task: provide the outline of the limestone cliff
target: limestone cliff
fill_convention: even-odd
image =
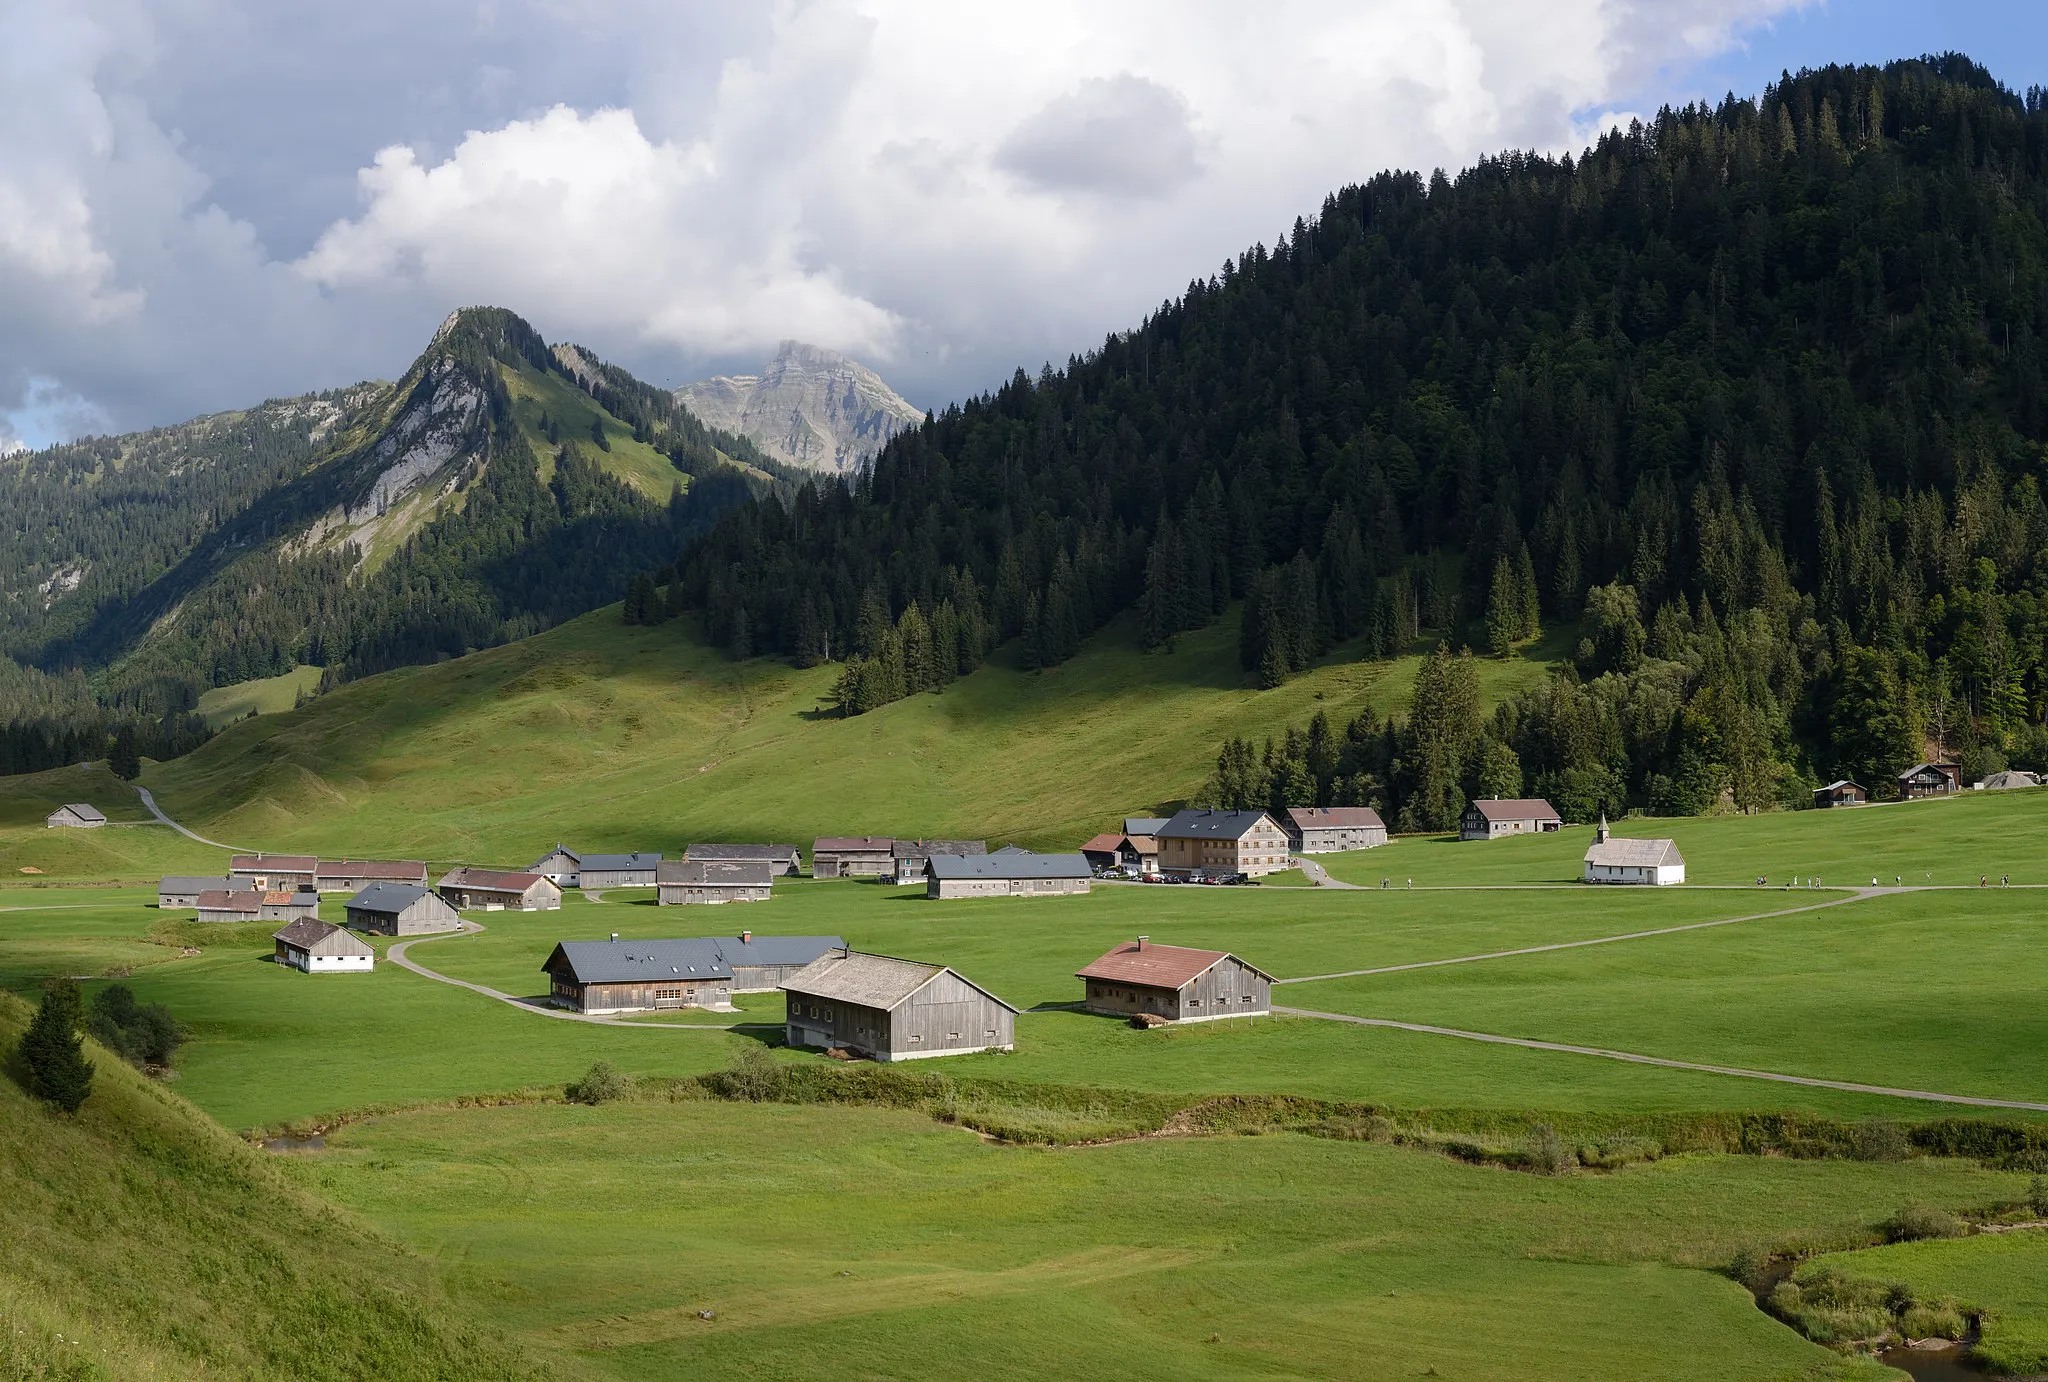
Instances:
[[[715,377],[676,389],[676,398],[708,426],[744,435],[772,456],[787,463],[828,473],[845,473],[868,461],[894,434],[923,422],[923,413],[895,393],[874,371],[834,351],[787,340],[761,374]]]

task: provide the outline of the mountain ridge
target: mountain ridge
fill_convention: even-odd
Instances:
[[[749,438],[770,454],[792,465],[828,474],[845,474],[868,462],[893,436],[921,424],[925,414],[898,395],[874,370],[838,352],[788,338],[759,375],[718,376],[679,387],[674,395],[708,424]]]

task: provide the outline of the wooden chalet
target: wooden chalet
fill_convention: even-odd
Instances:
[[[789,844],[743,844],[693,843],[687,847],[685,859],[694,862],[729,863],[767,862],[775,876],[801,876],[802,860],[799,848]]]
[[[541,968],[550,976],[550,996],[555,1005],[590,1014],[659,1010],[688,1007],[730,1009],[734,975],[715,941],[708,938],[677,940],[620,940],[616,934],[608,941],[560,941]]]
[[[889,837],[821,837],[813,841],[812,872],[815,878],[861,877],[886,877],[894,874],[894,840]]]
[[[1897,782],[1900,799],[1913,800],[1954,795],[1961,790],[1960,766],[1954,763],[1920,763],[1898,775]]]
[[[254,854],[238,854],[231,857],[230,873],[240,886],[266,889],[315,887],[319,860],[313,856],[297,856]]]
[[[1492,799],[1474,800],[1468,805],[1461,820],[1460,839],[1467,841],[1496,839],[1514,835],[1555,832],[1562,828],[1562,820],[1558,813],[1548,802],[1541,799]]]
[[[582,853],[560,844],[526,871],[544,876],[559,889],[575,888],[588,890],[628,887],[652,887],[657,885],[657,870],[664,857],[658,852],[612,853]]]
[[[1865,805],[1869,799],[1867,790],[1850,780],[1836,780],[1813,791],[1813,805],[1817,808],[1830,808]]]
[[[1238,873],[1252,878],[1290,867],[1287,834],[1265,811],[1188,810],[1180,811],[1157,830],[1160,872],[1178,875]]]
[[[1283,812],[1279,823],[1287,835],[1292,852],[1300,854],[1332,853],[1379,847],[1388,843],[1388,830],[1377,811],[1369,807],[1294,807]]]
[[[274,934],[275,962],[311,973],[346,972],[369,972],[374,966],[375,952],[368,944],[341,927],[312,918],[303,918],[292,922]]]
[[[210,890],[200,893],[195,902],[200,922],[292,921],[317,918],[318,894],[310,888],[300,889],[256,889]]]
[[[892,869],[896,882],[902,884],[925,882],[927,865],[932,858],[942,856],[967,857],[987,854],[986,842],[981,840],[899,840],[892,841]]]
[[[386,883],[424,888],[428,882],[428,868],[424,861],[322,860],[317,863],[314,882],[318,891],[357,893],[374,884]]]
[[[831,951],[788,978],[781,986],[786,996],[787,1042],[793,1046],[837,1048],[884,1062],[1014,1048],[1014,1007],[945,966],[841,949]]]
[[[99,828],[108,824],[107,817],[97,808],[87,803],[70,803],[61,806],[46,817],[46,828]]]
[[[489,911],[504,910],[538,911],[560,909],[561,889],[548,878],[532,872],[500,871],[463,867],[453,870],[443,878],[437,889],[443,899],[456,909]]]
[[[1096,870],[1123,869],[1135,872],[1157,872],[1160,850],[1155,836],[1133,836],[1123,832],[1107,832],[1094,837],[1082,845],[1080,852]]]
[[[197,907],[201,893],[233,891],[237,880],[219,876],[165,876],[160,878],[157,904],[159,908],[189,909]]]
[[[988,855],[935,855],[927,862],[927,898],[948,899],[976,897],[1065,895],[1089,892],[1094,870],[1082,853],[1042,854],[1007,848]]]
[[[714,904],[771,900],[774,866],[767,860],[728,862],[679,860],[660,863],[657,875],[657,901],[659,905]]]
[[[1272,976],[1227,952],[1154,944],[1142,935],[1134,942],[1117,946],[1076,974],[1086,985],[1084,1005],[1088,1011],[1123,1017],[1149,1016],[1172,1024],[1269,1014]]]
[[[345,903],[347,922],[351,927],[383,935],[402,936],[439,933],[460,929],[461,922],[456,910],[440,894],[424,886],[377,881],[360,890]]]

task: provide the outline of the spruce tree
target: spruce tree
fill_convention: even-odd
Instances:
[[[1495,561],[1485,619],[1489,651],[1498,659],[1511,656],[1522,626],[1522,607],[1520,591],[1509,560],[1504,555]]]
[[[592,442],[602,451],[609,452],[611,448],[603,423],[602,416],[593,414],[590,433]]]
[[[140,775],[141,765],[135,729],[132,723],[124,722],[115,733],[110,747],[108,761],[109,770],[116,776],[125,781],[132,781]]]
[[[78,1031],[83,1010],[77,983],[65,976],[51,981],[36,1014],[19,1043],[17,1055],[26,1073],[29,1093],[74,1114],[89,1095],[94,1069],[85,1057]]]

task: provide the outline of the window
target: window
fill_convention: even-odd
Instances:
[[[911,1033],[908,1038],[911,1043],[921,1043],[922,1039],[922,1034],[916,1033]]]
[[[1250,1005],[1255,1001],[1252,995],[1248,994],[1241,997],[1241,1002],[1245,1005]]]
[[[997,1029],[987,1029],[985,1033],[986,1038],[992,1040],[998,1037],[998,1033]]]

